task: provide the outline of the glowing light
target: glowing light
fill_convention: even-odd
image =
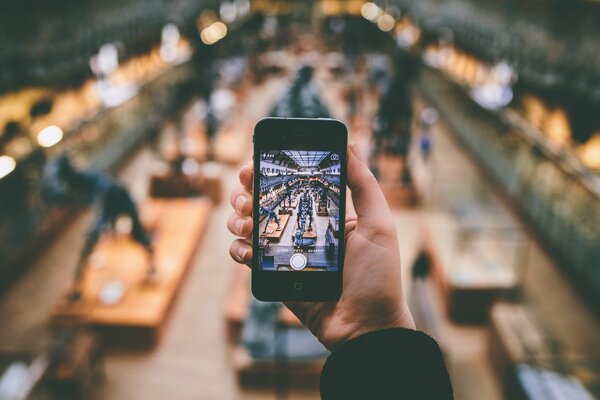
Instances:
[[[15,168],[16,166],[16,162],[12,157],[5,155],[1,156],[0,157],[0,179],[6,176],[12,172]]]
[[[119,63],[118,60],[118,50],[115,44],[111,43],[107,43],[102,46],[99,51],[97,60],[99,69],[101,72],[108,75],[118,68]]]
[[[381,15],[382,11],[376,4],[371,2],[366,2],[361,8],[361,15],[366,19],[370,21],[374,21]]]
[[[51,125],[43,129],[38,133],[37,138],[39,145],[43,147],[48,148],[53,146],[62,140],[63,136],[63,130],[59,127],[55,125]]]
[[[202,40],[204,44],[211,45],[215,43],[218,39],[214,31],[209,27],[204,29],[203,29],[201,33],[201,40]]]
[[[503,85],[507,85],[512,84],[516,77],[516,75],[514,70],[507,62],[503,61],[494,66],[492,74],[494,78],[498,83]]]
[[[581,159],[584,164],[588,167],[595,170],[600,170],[600,131],[595,134],[592,137],[588,142],[584,144],[581,153]]]
[[[215,22],[212,26],[218,36],[219,40],[226,36],[227,32],[227,27],[224,23],[219,21],[220,22]]]
[[[169,62],[173,62],[177,59],[178,53],[177,46],[180,39],[180,34],[179,30],[176,25],[172,24],[168,24],[163,27],[162,32],[162,41],[161,46],[159,52],[160,57],[165,61]]]
[[[180,33],[178,27],[171,23],[164,26],[161,33],[162,43],[164,45],[169,44],[167,45],[177,44],[180,38]]]
[[[385,32],[389,32],[390,31],[394,28],[395,24],[395,20],[390,14],[384,13],[379,17],[377,21],[377,25],[379,29]]]
[[[206,45],[211,45],[222,39],[226,36],[227,32],[227,26],[223,22],[217,21],[201,31],[201,39]]]

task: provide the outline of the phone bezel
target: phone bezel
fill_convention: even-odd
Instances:
[[[345,245],[345,225],[347,170],[347,145],[348,135],[346,126],[340,121],[333,119],[269,118],[263,118],[256,124],[254,132],[254,172],[253,187],[259,189],[260,151],[269,150],[329,150],[339,152],[341,169],[340,173],[339,238],[339,247],[338,270],[334,272],[290,271],[260,271],[258,263],[258,230],[259,194],[257,190],[253,190],[253,214],[254,226],[253,230],[252,293],[258,299],[264,301],[333,301],[340,298],[342,291]],[[299,283],[302,289],[297,289]]]

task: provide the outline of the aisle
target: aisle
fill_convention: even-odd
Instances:
[[[453,183],[458,180],[465,183],[465,187],[472,185],[480,178],[478,169],[459,146],[453,140],[443,124],[437,124],[432,133],[433,150],[427,166],[414,167],[415,179],[421,180],[428,190],[425,194],[424,204],[416,210],[393,210],[399,235],[404,286],[406,290],[405,297],[410,298],[411,292],[411,269],[418,252],[422,245],[423,227],[427,225],[428,219],[434,211],[429,205],[433,203],[437,206],[447,195],[440,189],[440,185]],[[483,399],[502,400],[501,390],[498,379],[489,359],[489,328],[483,324],[457,324],[448,319],[445,302],[437,286],[434,285],[438,303],[435,311],[441,318],[440,324],[441,336],[439,340],[445,352],[445,357],[452,381],[456,399],[475,400]],[[454,237],[446,237],[448,243],[438,244],[442,246],[453,245]],[[414,141],[416,145],[417,132],[415,132]]]
[[[228,232],[225,223],[230,213],[229,194],[238,182],[238,167],[224,166],[222,175],[224,200],[214,209],[208,226],[174,308],[161,343],[154,351],[142,354],[111,354],[107,359],[107,382],[101,393],[100,399],[147,399],[154,398],[191,399],[234,399],[247,398],[240,392],[232,363],[231,347],[227,341],[223,307],[231,284],[235,264],[228,255],[228,249],[233,236]],[[237,127],[257,120],[265,114],[273,99],[278,94],[282,82],[269,81],[251,92],[235,117]],[[247,132],[246,141],[250,152],[251,133]],[[146,170],[141,164],[137,174],[145,174]],[[250,161],[251,154],[245,156],[246,163]]]

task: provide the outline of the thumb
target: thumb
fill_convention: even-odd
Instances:
[[[388,224],[390,215],[389,207],[376,179],[366,164],[359,155],[359,151],[355,143],[351,143],[348,147],[348,186],[350,190],[354,207],[359,220],[365,218],[374,223],[383,220]]]

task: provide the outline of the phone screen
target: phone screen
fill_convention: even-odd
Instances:
[[[260,152],[259,177],[259,258],[259,269],[263,271],[297,271],[334,272],[338,271],[339,265],[340,179],[340,154],[334,151],[300,150],[269,150]]]

